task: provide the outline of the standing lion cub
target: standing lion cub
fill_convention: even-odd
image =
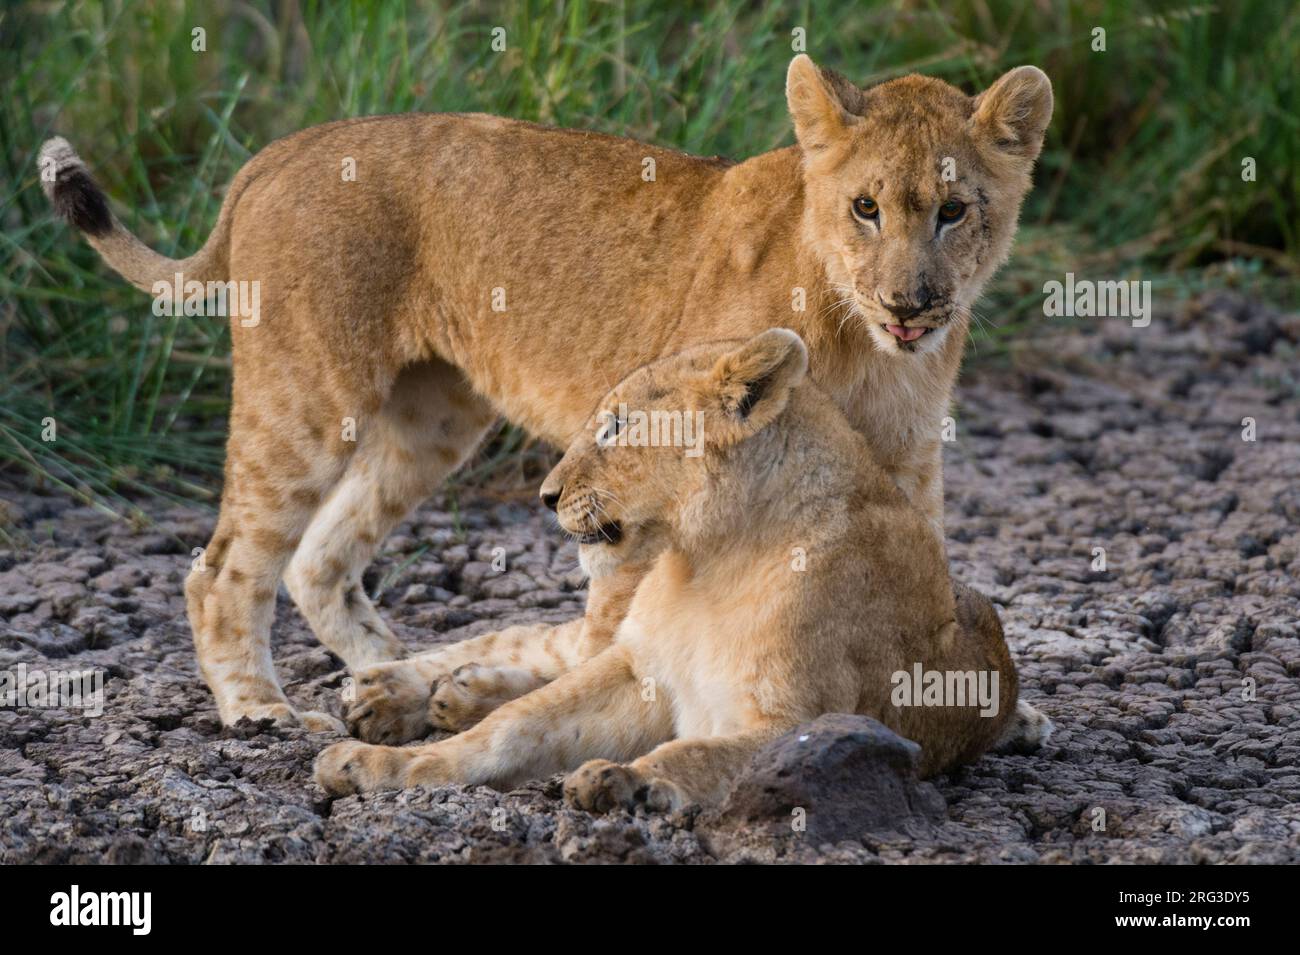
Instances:
[[[151,251],[122,225],[68,141],[53,138],[41,149],[41,181],[55,206],[127,281],[162,298],[191,283],[225,283],[261,303],[256,316],[231,315],[233,391],[221,512],[212,538],[186,584],[187,609],[201,668],[224,721],[271,719],[341,730],[332,715],[292,708],[271,664],[270,631],[280,577],[318,638],[356,673],[364,695],[348,721],[365,739],[389,741],[418,731],[430,684],[415,670],[390,667],[404,652],[361,586],[362,574],[386,534],[467,458],[500,414],[559,448],[569,444],[602,393],[636,367],[703,342],[750,337],[779,319],[799,332],[810,350],[811,372],[938,535],[942,528],[941,437],[974,302],[1008,252],[1052,109],[1051,82],[1034,66],[1016,68],[973,97],[936,78],[908,76],[865,90],[800,55],[790,63],[785,90],[797,142],[733,165],[619,138],[480,115],[412,114],[352,119],[304,130],[265,147],[233,178],[212,233],[198,252],[178,261]],[[516,633],[521,653],[579,661],[608,646],[644,566],[632,560],[593,584],[583,626]],[[385,696],[396,680],[416,707],[385,708]]]
[[[823,392],[804,378],[809,359],[802,340],[789,330],[772,329],[745,342],[702,345],[639,369],[614,388],[542,486],[564,529],[579,539],[585,564],[600,576],[612,572],[628,551],[658,550],[610,646],[544,686],[506,703],[462,734],[424,746],[390,747],[350,741],[332,745],[319,756],[315,777],[331,793],[459,782],[503,786],[565,770],[576,770],[564,784],[569,803],[596,811],[642,804],[654,810],[720,802],[734,777],[762,743],[828,711],[868,714],[922,745],[921,771],[927,775],[977,757],[999,742],[1036,742],[1049,724],[1028,706],[1017,707],[1017,679],[996,614],[949,580],[945,552],[923,516],[875,462],[867,443]],[[651,446],[619,439],[632,413],[703,421],[702,454],[694,456],[667,440]],[[899,699],[897,677],[920,669],[994,688],[992,699]],[[481,686],[517,680],[518,672],[480,667],[474,678]]]

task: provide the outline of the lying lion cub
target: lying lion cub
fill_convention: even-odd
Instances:
[[[1047,722],[1027,706],[1017,711],[1017,678],[995,613],[950,582],[944,551],[924,518],[872,458],[866,441],[821,390],[804,380],[809,357],[795,333],[774,328],[746,342],[702,345],[637,370],[611,391],[600,407],[703,416],[703,454],[695,458],[672,446],[646,447],[619,439],[626,420],[604,412],[577,438],[542,487],[564,529],[579,539],[587,566],[608,573],[622,551],[648,545],[661,549],[609,647],[553,681],[496,709],[469,731],[437,743],[401,748],[347,741],[327,748],[317,761],[316,780],[331,793],[456,782],[507,785],[577,767],[564,786],[569,803],[596,811],[642,803],[653,810],[720,801],[736,774],[762,743],[826,712],[854,712],[872,716],[923,746],[921,772],[929,774],[977,757],[999,742],[1041,740]],[[898,673],[911,674],[918,665],[925,671],[997,674],[997,696],[982,716],[979,703],[897,706],[892,702]]]

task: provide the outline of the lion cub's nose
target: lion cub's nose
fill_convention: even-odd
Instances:
[[[893,302],[886,301],[882,296],[878,296],[881,305],[899,319],[905,320],[923,312],[929,307],[931,301],[929,295],[919,304],[915,304],[906,297],[896,295]]]
[[[540,494],[541,499],[544,505],[553,511],[556,511],[562,492],[562,488],[558,490],[551,490],[543,488]]]

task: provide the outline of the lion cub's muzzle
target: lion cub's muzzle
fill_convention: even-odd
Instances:
[[[899,297],[889,300],[878,293],[864,304],[859,296],[859,308],[864,318],[873,325],[880,334],[880,341],[892,343],[902,352],[915,352],[936,332],[943,330],[953,318],[954,308],[949,295],[927,295],[920,300]]]
[[[566,496],[565,489],[544,488],[541,496],[544,504],[556,512],[559,526],[581,545],[605,544],[616,545],[623,539],[623,530],[621,522],[611,517],[599,502],[597,493],[593,491],[577,492]]]
[[[617,545],[622,539],[623,533],[621,524],[617,521],[613,521],[600,524],[591,530],[580,532],[566,528],[575,538],[578,543],[583,545],[602,544]]]

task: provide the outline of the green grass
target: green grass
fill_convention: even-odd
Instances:
[[[148,299],[120,282],[70,230],[54,222],[36,181],[35,150],[52,133],[66,134],[93,166],[123,222],[160,250],[179,257],[198,248],[214,221],[226,183],[249,156],[272,139],[307,125],[346,116],[410,110],[476,110],[627,135],[704,154],[743,157],[792,141],[782,93],[793,28],[805,29],[809,54],[865,84],[920,70],[976,91],[1010,66],[1035,62],[1052,76],[1058,105],[1016,254],[979,309],[993,325],[975,340],[978,356],[993,355],[1041,322],[1041,282],[1068,270],[1159,279],[1173,295],[1221,280],[1262,286],[1290,304],[1295,298],[1300,147],[1300,8],[1268,0],[1202,5],[1110,0],[977,0],[968,4],[913,2],[780,3],[758,0],[666,4],[649,0],[551,3],[321,2],[33,2],[10,3],[0,18],[0,473],[59,487],[118,511],[140,492],[201,500],[218,484],[229,371],[223,322],[152,316]],[[475,485],[526,468],[531,458],[521,436],[507,428],[460,479]],[[491,50],[491,30],[505,27],[508,51]],[[1257,182],[1241,181],[1244,156],[1256,160]],[[194,27],[206,29],[206,53],[190,49]],[[58,441],[43,442],[41,421],[56,419]],[[1106,52],[1091,50],[1093,27],[1106,29]]]

